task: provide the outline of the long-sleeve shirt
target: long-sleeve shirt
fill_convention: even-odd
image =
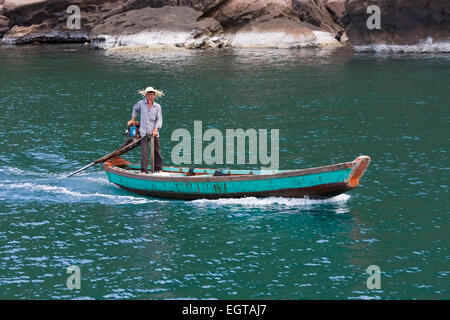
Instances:
[[[162,119],[163,121],[161,107],[158,103],[154,102],[152,106],[149,108],[146,98],[136,103],[133,108],[132,115],[134,119],[140,111],[140,128],[139,132],[141,137],[143,137],[148,134],[151,134],[156,127],[159,130],[162,126]],[[157,136],[159,137],[159,131]]]

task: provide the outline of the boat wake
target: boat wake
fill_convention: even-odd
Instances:
[[[4,166],[5,167],[0,167],[0,173],[1,175],[12,176],[18,176],[22,177],[27,176],[50,177],[55,177],[58,175],[47,173],[49,172],[28,171],[18,168],[14,167],[10,167]]]
[[[28,171],[18,168],[5,166],[0,168],[0,198],[7,200],[22,201],[56,202],[63,203],[86,202],[91,203],[114,204],[143,204],[162,201],[145,197],[130,195],[122,195],[116,193],[125,193],[125,191],[119,190],[110,184],[108,180],[103,173],[97,173],[81,174],[73,178],[67,179],[67,173],[54,173],[34,171]]]
[[[108,194],[96,192],[90,193],[86,193],[70,189],[66,187],[28,182],[22,182],[20,183],[4,183],[0,184],[0,196],[5,199],[24,200],[35,200],[57,202],[86,202],[116,204],[142,204],[154,202],[160,202],[160,200],[155,200],[142,197]]]
[[[345,203],[351,196],[347,194],[343,194],[327,199],[316,200],[305,198],[295,198],[273,197],[262,198],[250,197],[243,198],[217,199],[218,200],[201,199],[192,201],[190,202],[195,205],[232,206],[236,206],[236,205],[248,207],[264,207],[271,206],[298,207],[309,207],[318,205],[329,204],[336,204]]]

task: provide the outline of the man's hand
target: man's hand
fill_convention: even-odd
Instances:
[[[153,136],[157,136],[158,134],[158,129],[155,128],[152,133]]]
[[[128,121],[127,124],[128,128],[130,125],[135,125],[135,123],[134,119],[132,119]]]

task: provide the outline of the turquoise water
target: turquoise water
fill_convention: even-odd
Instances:
[[[356,54],[348,50],[260,50],[108,52],[65,46],[0,47],[0,117],[1,121],[0,162],[0,299],[184,299],[449,299],[449,253],[448,249],[449,207],[448,193],[449,177],[448,156],[450,111],[450,55]],[[137,196],[110,184],[99,165],[69,179],[64,176],[115,149],[122,143],[126,121],[130,119],[132,106],[140,98],[136,91],[150,85],[162,89],[167,95],[158,101],[163,106],[164,124],[160,134],[164,163],[170,165],[171,150],[177,143],[169,139],[176,128],[185,128],[192,132],[194,120],[202,120],[204,128],[280,129],[280,169],[297,169],[350,161],[362,154],[371,156],[372,162],[357,189],[329,200],[285,199],[280,198],[182,201],[174,201]],[[66,267],[77,264],[81,271],[81,290],[68,290]],[[381,270],[381,289],[368,289],[366,268],[377,264]],[[125,156],[129,160],[139,162],[139,149]],[[232,168],[249,168],[255,165],[236,165]]]

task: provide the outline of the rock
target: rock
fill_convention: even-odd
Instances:
[[[434,43],[441,41],[447,41],[450,37],[450,1],[446,0],[399,0],[395,1],[385,0],[349,0],[346,4],[347,15],[345,18],[346,30],[348,37],[352,44],[357,46],[368,45],[404,45],[409,46],[424,43],[422,44],[429,45],[430,41]],[[370,30],[367,26],[367,20],[371,14],[367,14],[367,7],[373,4],[378,5],[381,10],[381,29],[376,29]]]
[[[186,7],[165,6],[161,8],[144,8],[137,10],[131,10],[111,16],[101,23],[97,24],[91,31],[90,36],[93,40],[93,45],[97,47],[108,48],[122,46],[173,47],[202,48],[206,47],[223,45],[220,41],[214,41],[208,38],[223,31],[221,26],[215,19],[209,18],[201,18],[202,12]]]
[[[4,8],[12,24],[23,25],[39,24],[46,20],[58,20],[62,16],[66,16],[65,10],[72,5],[76,5],[80,7],[84,22],[87,26],[87,29],[91,28],[98,22],[116,14],[131,10],[139,9],[147,7],[159,7],[175,5],[178,6],[188,6],[198,11],[206,11],[226,0],[108,0],[19,0],[5,0]]]
[[[256,21],[257,22],[265,21],[276,18],[285,17],[294,20],[298,20],[293,13],[291,7],[287,4],[291,1],[279,0],[256,0],[252,1],[242,0],[229,0],[204,14],[203,16],[213,18],[220,22],[225,31],[230,32],[236,31],[250,22]]]
[[[218,6],[227,1],[228,0],[149,0],[151,1],[146,0],[147,6],[156,8],[160,8],[164,6],[186,6],[192,8],[197,11],[206,12]]]
[[[340,41],[343,44],[349,44],[350,42],[346,33],[345,31],[341,36]]]
[[[83,42],[89,40],[87,36],[95,22],[108,12],[119,7],[123,7],[131,2],[135,4],[136,0],[122,1],[90,0],[60,0],[56,1],[50,0],[5,0],[4,5],[4,13],[9,19],[9,26],[13,28],[7,33],[2,41],[3,43],[18,44],[23,44],[35,41],[46,42]],[[80,7],[81,15],[81,28],[78,30],[70,30],[67,26],[67,22],[72,13],[67,13],[67,8],[72,5],[76,5]]]
[[[111,16],[104,21],[96,25],[91,32],[94,36],[100,34],[123,35],[135,34],[144,30],[149,31],[159,31],[163,30],[172,31],[178,31],[210,29],[212,33],[222,29],[220,25],[216,20],[209,18],[199,19],[203,13],[188,7],[169,6],[165,6],[161,8],[152,8],[150,7],[137,10],[132,10]]]
[[[38,25],[44,22],[48,23],[51,26],[61,25],[65,23],[69,15],[66,11],[69,6],[74,5],[79,6],[82,14],[83,22],[90,22],[102,15],[98,13],[98,6],[104,3],[104,0],[60,0],[56,1],[48,0],[5,0],[4,7],[4,14],[9,17],[11,26],[15,25],[22,26],[30,26],[34,24]]]
[[[9,25],[9,20],[6,16],[0,15],[0,37],[2,37],[4,33],[8,31],[9,30],[8,23]]]
[[[340,37],[344,30],[343,25],[341,25],[335,21],[322,0],[292,0],[292,5],[293,11],[301,20],[309,23],[331,33],[336,37]]]
[[[175,2],[180,2],[176,5],[183,6],[187,6],[191,7],[196,10],[205,13],[226,2],[228,0],[184,0],[178,1],[178,0]]]
[[[49,10],[44,8],[48,6],[52,7],[51,2],[47,0],[5,0],[3,4],[3,11],[6,16],[10,19],[11,26],[16,25],[29,25],[36,23],[35,18],[33,17],[38,17],[41,21],[45,19],[46,16],[48,16]]]
[[[331,34],[311,25],[311,24],[299,21],[295,21],[285,18],[278,18],[269,20],[262,22],[251,23],[243,27],[234,33],[231,42],[231,47],[250,48],[312,48],[333,45],[339,45],[339,43]]]
[[[231,45],[234,47],[249,48],[284,48],[315,47],[325,45],[339,45],[332,35],[319,28],[300,20],[292,9],[292,0],[257,0],[253,1],[241,0],[230,0],[202,15],[214,18],[219,21],[227,34],[229,34]]]
[[[161,7],[167,4],[172,3],[179,5],[184,3],[192,8],[202,9],[206,11],[218,5],[225,0],[119,0],[60,0],[56,1],[52,0],[5,0],[5,15],[9,17],[9,26],[30,27],[27,31],[21,27],[20,32],[10,32],[8,42],[19,43],[26,43],[24,39],[33,39],[31,32],[36,31],[37,33],[35,38],[44,41],[47,37],[42,35],[45,28],[49,29],[43,33],[50,36],[54,39],[54,35],[59,32],[61,35],[60,40],[66,38],[70,41],[77,39],[80,34],[89,33],[95,26],[103,24],[108,18],[133,10],[142,9],[148,7]],[[81,29],[76,32],[69,32],[66,27],[67,19],[70,15],[66,11],[70,5],[76,5],[80,7],[81,13]],[[13,36],[22,37],[23,39],[14,40]],[[52,33],[50,30],[58,31]],[[24,33],[28,36],[23,37]]]
[[[2,44],[24,44],[37,42],[50,43],[83,42],[89,40],[88,35],[85,31],[75,30],[54,30],[43,24],[39,25],[23,26],[15,26],[5,33],[2,39]]]
[[[346,12],[345,5],[346,0],[323,0],[326,8],[331,15],[334,21],[339,25],[343,27],[344,25],[344,17]]]
[[[45,2],[48,2],[48,0],[5,0],[1,1],[0,0],[0,4],[2,4],[2,2],[5,7],[6,10],[11,11],[18,9],[16,8],[24,7],[32,5],[41,4]]]
[[[342,27],[332,19],[341,13],[334,13],[331,3],[338,3],[338,0],[161,0],[4,0],[4,15],[8,17],[10,30],[6,34],[2,42],[20,44],[36,41],[45,42],[75,41],[82,42],[92,40],[92,44],[97,47],[134,46],[170,46],[192,48],[222,47],[232,44],[239,47],[305,47],[339,44],[333,38],[339,38],[343,31]],[[71,5],[78,5],[81,10],[81,30],[69,30],[66,25],[69,15],[65,10]],[[328,1],[331,7],[325,7]]]

